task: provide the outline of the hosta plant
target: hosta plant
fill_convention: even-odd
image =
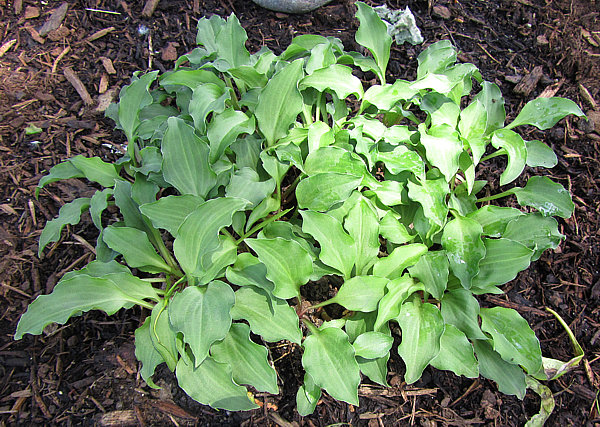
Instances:
[[[514,183],[528,167],[553,167],[557,161],[552,149],[540,141],[526,141],[514,130],[525,124],[547,130],[568,114],[583,115],[574,102],[556,97],[531,100],[508,125],[499,86],[484,80],[474,64],[456,63],[457,51],[446,39],[433,44],[419,54],[416,80],[385,82],[391,42],[385,25],[368,6],[357,1],[359,25],[355,40],[372,54],[346,52],[339,39],[314,35],[297,36],[280,56],[265,47],[251,55],[245,47],[246,35],[235,16],[199,20],[196,48],[176,61],[174,71],[136,74],[108,113],[127,137],[127,154],[114,163],[78,156],[53,167],[39,183],[39,189],[60,179],[85,178],[99,187],[94,196],[67,202],[40,235],[39,252],[59,239],[66,224],[76,224],[87,211],[98,230],[96,259],[80,270],[67,273],[50,294],[37,297],[20,320],[15,337],[41,333],[49,323],[63,324],[71,317],[96,308],[109,314],[138,305],[148,310],[146,320],[135,332],[136,355],[141,363],[141,377],[152,387],[155,368],[163,362],[175,373],[180,386],[197,402],[229,410],[247,410],[258,407],[248,389],[278,394],[278,380],[268,352],[273,343],[285,341],[302,348],[304,382],[296,395],[299,414],[311,414],[324,389],[333,398],[357,405],[361,378],[385,385],[390,352],[398,352],[405,365],[405,382],[416,382],[428,365],[472,378],[480,376],[494,380],[502,392],[523,398],[530,378],[547,379],[545,368],[556,368],[558,361],[543,358],[534,332],[515,310],[502,307],[479,308],[478,296],[502,293],[501,287],[563,239],[556,217],[570,218],[574,207],[567,189],[544,176],[531,176],[522,187]],[[482,180],[477,169],[496,156],[495,165],[506,165],[497,183]],[[380,83],[366,88],[354,72],[374,74]],[[317,300],[313,288],[326,283],[330,294]],[[503,196],[522,209],[490,204]],[[393,332],[399,335],[399,346],[393,346]]]

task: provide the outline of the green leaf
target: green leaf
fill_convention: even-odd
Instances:
[[[257,258],[246,252],[238,255],[234,265],[227,268],[226,275],[227,280],[232,283],[239,286],[255,286],[271,293],[274,288],[274,284],[266,278],[267,271],[265,265],[260,262]]]
[[[386,277],[391,279],[395,279],[401,276],[403,272],[406,268],[416,264],[422,255],[428,252],[427,246],[420,243],[415,243],[397,247],[386,257],[379,258],[373,267],[373,275],[381,277]]]
[[[456,48],[451,43],[449,40],[442,40],[432,44],[419,54],[418,58],[417,79],[420,79],[429,73],[432,74],[436,74],[445,70],[456,62],[457,54]]]
[[[483,103],[476,99],[460,113],[460,119],[458,125],[458,129],[462,138],[468,142],[472,152],[474,165],[477,165],[485,152],[486,142],[482,137],[485,134],[487,126],[487,111]]]
[[[146,74],[141,77],[122,89],[120,93],[120,99],[118,105],[118,117],[119,123],[131,145],[135,142],[135,131],[141,122],[139,116],[140,112],[145,106],[149,105],[153,102],[153,98],[149,91],[149,87],[154,81],[158,75],[158,71],[154,71]]]
[[[90,207],[90,198],[78,198],[64,205],[60,208],[58,217],[47,222],[40,236],[38,252],[38,256],[41,256],[43,250],[49,243],[58,241],[60,238],[61,232],[65,225],[74,225],[79,223],[82,213]]]
[[[440,300],[447,286],[449,271],[449,264],[447,254],[443,251],[425,252],[418,260],[414,266],[408,268],[410,276],[418,280],[423,284],[424,290],[430,293],[435,298]]]
[[[427,160],[434,166],[440,169],[447,182],[451,181],[459,168],[459,160],[460,156],[463,151],[463,145],[459,138],[458,134],[453,127],[446,125],[440,125],[429,129],[429,133],[421,133],[420,139],[426,150]]]
[[[113,193],[113,189],[107,188],[101,191],[98,189],[90,199],[90,215],[92,220],[94,224],[98,230],[103,230],[101,218],[102,213],[108,206],[108,199]]]
[[[299,208],[306,208],[315,211],[326,211],[336,204],[345,201],[354,190],[358,188],[362,181],[362,177],[348,174],[336,173],[319,173],[302,180],[298,185],[296,189],[296,196]]]
[[[202,262],[202,268],[196,272],[199,285],[203,285],[208,283],[218,277],[223,277],[224,269],[234,263],[237,257],[237,246],[232,236],[224,235],[219,235],[219,244],[217,248],[203,255]]]
[[[270,179],[266,181],[260,181],[260,178],[257,172],[250,168],[245,167],[235,172],[226,188],[226,192],[225,193],[227,197],[234,197],[246,199],[251,203],[251,207],[257,206],[269,195],[275,190],[276,184],[274,179]]]
[[[376,310],[379,300],[383,297],[385,288],[388,280],[384,278],[372,276],[356,276],[345,281],[340,288],[335,296],[321,305],[334,302],[340,304],[348,310],[354,311],[369,312]]]
[[[85,177],[82,171],[77,168],[68,160],[67,160],[52,167],[47,175],[43,176],[40,180],[36,189],[36,198],[39,194],[39,192],[45,185],[62,180],[74,178],[81,178]]]
[[[328,126],[330,125],[318,120],[309,125],[308,130],[308,149],[310,154],[314,154],[319,148],[328,146],[334,143],[334,131]],[[337,172],[337,170],[326,170],[326,172]],[[348,171],[343,170],[340,172],[344,173]],[[299,142],[294,141],[294,145]],[[340,149],[342,152],[346,150]],[[317,172],[312,172],[311,175]]]
[[[333,92],[337,95],[339,99],[345,99],[353,94],[359,101],[362,97],[364,92],[361,81],[352,74],[352,69],[347,66],[339,64],[332,64],[325,68],[318,69],[311,74],[303,78],[299,83],[299,89],[301,90],[307,87],[311,87],[321,92],[328,90]]]
[[[392,40],[391,36],[387,33],[387,27],[372,8],[361,1],[355,3],[358,9],[356,15],[360,22],[359,27],[355,35],[355,39],[358,44],[365,47],[371,52],[379,70],[376,70],[379,80],[383,85],[385,82],[385,73],[389,59]]]
[[[144,204],[140,206],[140,212],[150,219],[154,227],[167,230],[172,236],[177,237],[177,231],[187,216],[201,205],[205,200],[199,196],[189,195],[178,196],[173,195],[162,197],[155,202]]]
[[[515,132],[508,130],[502,129],[500,130],[496,130],[492,135],[492,145],[496,148],[503,148],[506,150],[508,157],[508,163],[505,171],[501,174],[500,181],[500,185],[505,185],[515,180],[522,172],[526,164],[527,154],[527,148],[525,143],[521,136]]]
[[[163,175],[165,180],[176,188],[182,195],[189,194],[205,198],[217,181],[216,174],[209,164],[209,148],[205,141],[195,135],[194,128],[187,124],[181,118],[172,117],[168,118],[168,127],[164,135],[162,143],[163,165]]]
[[[401,277],[390,281],[386,284],[387,292],[379,302],[378,307],[376,320],[373,329],[378,331],[389,321],[399,316],[402,305],[407,298],[415,292],[419,290],[423,290],[423,285],[420,283],[416,283],[408,274]]]
[[[442,235],[441,243],[446,252],[453,274],[459,278],[463,287],[469,290],[473,278],[479,273],[479,264],[486,254],[484,245],[481,239],[483,232],[482,226],[475,220],[468,218],[457,216],[456,218],[447,223]]]
[[[173,246],[174,253],[184,271],[189,274],[195,274],[208,268],[213,260],[205,259],[205,255],[208,255],[218,247],[220,243],[218,236],[221,229],[231,225],[234,213],[244,209],[248,202],[242,199],[222,197],[205,202],[188,215],[179,228]]]
[[[541,130],[545,130],[551,128],[560,120],[569,114],[573,114],[579,117],[584,117],[583,113],[576,103],[568,99],[555,97],[549,98],[539,98],[529,101],[522,109],[513,122],[506,126],[507,129],[511,129],[517,126],[529,124],[536,127]]]
[[[367,359],[373,359],[383,357],[389,353],[393,343],[393,338],[386,334],[380,332],[370,331],[371,332],[366,332],[358,336],[352,344],[355,350],[356,356],[357,356]]]
[[[545,217],[538,213],[533,213],[521,216],[509,222],[503,235],[504,238],[519,242],[531,249],[535,251],[532,257],[532,261],[539,259],[541,253],[548,249],[556,249],[561,241],[565,236],[560,233],[558,229],[558,223],[553,217]]]
[[[504,106],[505,102],[500,89],[496,84],[485,81],[482,84],[482,89],[473,99],[473,101],[478,101],[482,103],[487,113],[487,121],[485,135],[489,134],[495,130],[504,127],[504,123],[506,116],[505,108]]]
[[[264,289],[260,289],[253,286],[243,286],[235,292],[235,303],[231,311],[231,315],[234,320],[239,320],[243,319],[249,322],[252,332],[262,336],[265,341],[272,342],[277,342],[283,340],[288,340],[295,343],[300,344],[302,336],[299,327],[299,319],[294,309],[284,300],[274,297]]]
[[[363,180],[362,184],[366,185],[373,184],[377,185],[376,181],[367,170],[366,166],[362,159],[356,154],[339,147],[332,146],[330,147],[322,147],[310,153],[306,158],[304,165],[304,172],[310,176],[322,173],[328,173],[349,174],[357,177],[362,176]]]
[[[206,83],[200,85],[193,89],[192,96],[189,106],[189,113],[193,120],[195,128],[204,134],[206,131],[206,119],[211,112],[218,114],[222,113],[226,109],[226,104],[231,98],[231,91],[225,90],[222,86],[212,83]]]
[[[128,295],[127,283],[121,284],[106,278],[98,278],[83,274],[77,274],[61,280],[54,288],[53,292],[49,295],[40,295],[32,302],[19,321],[15,335],[16,340],[21,339],[25,333],[36,335],[41,334],[45,326],[51,323],[64,324],[70,317],[79,315],[90,310],[101,310],[110,315],[115,313],[122,308],[130,308],[136,303],[140,303],[137,297]]]
[[[491,205],[486,205],[467,215],[467,217],[476,221],[482,226],[484,235],[492,237],[501,237],[506,229],[507,224],[513,220],[525,214],[518,209],[507,207],[502,207]]]
[[[255,110],[255,115],[259,129],[266,138],[268,147],[273,145],[277,140],[286,135],[289,128],[295,121],[298,114],[302,111],[303,101],[297,86],[299,81],[303,75],[303,60],[296,60],[278,71],[269,81],[259,96],[258,103]]]
[[[230,146],[240,134],[252,134],[255,129],[255,123],[254,116],[248,117],[245,113],[229,108],[219,114],[213,114],[212,121],[208,124],[207,135],[210,145],[210,149],[209,160],[211,164],[216,162],[223,154],[226,148]]]
[[[403,145],[399,145],[391,151],[380,151],[376,153],[376,161],[382,161],[386,167],[392,174],[396,175],[404,171],[412,172],[416,177],[423,178],[425,177],[425,164],[419,155],[415,152]]]
[[[115,204],[118,208],[124,220],[125,225],[129,227],[133,227],[143,231],[148,231],[151,227],[149,222],[140,212],[138,203],[132,198],[132,185],[128,181],[122,180],[118,180],[115,184],[114,192],[113,196],[115,200]]]
[[[163,73],[159,79],[160,81],[160,85],[164,87],[173,86],[178,90],[177,86],[182,86],[193,90],[202,84],[209,83],[215,84],[224,88],[225,84],[214,72],[204,69],[186,69],[180,68],[180,69]]]
[[[447,125],[454,129],[456,128],[461,109],[453,100],[437,92],[428,92],[422,99],[419,108],[423,111],[427,112],[430,120],[431,126],[432,127],[443,125]]]
[[[198,45],[203,46],[210,52],[216,52],[218,49],[218,45],[216,37],[221,28],[225,26],[226,22],[223,18],[217,15],[213,15],[209,18],[203,17],[197,22],[197,31],[196,42]]]
[[[267,84],[268,80],[267,76],[265,74],[261,74],[254,66],[243,65],[238,67],[229,69],[227,72],[231,75],[238,81],[242,82],[246,87],[251,88],[262,88]]]
[[[515,395],[520,399],[524,398],[526,391],[525,375],[522,369],[518,366],[504,361],[498,353],[494,351],[492,347],[487,341],[475,340],[473,344],[479,364],[479,370],[481,375],[496,382],[500,392],[510,395]]]
[[[227,19],[226,23],[219,29],[215,40],[219,59],[227,61],[229,68],[234,68],[247,64],[250,60],[250,55],[245,46],[247,39],[247,35],[236,16],[232,13]],[[225,71],[221,69],[219,71]]]
[[[140,371],[140,375],[151,388],[158,389],[159,387],[151,380],[157,366],[164,362],[164,360],[159,352],[153,347],[150,331],[151,318],[149,315],[140,327],[135,330],[135,356],[142,364]]]
[[[239,384],[245,384],[253,386],[256,390],[267,392],[273,394],[279,394],[279,389],[277,383],[277,375],[274,369],[268,362],[268,351],[265,346],[254,343],[250,338],[250,329],[248,325],[241,323],[231,324],[231,328],[223,340],[214,344],[211,348],[211,354],[213,359],[218,362],[227,364],[231,367],[233,380]]]
[[[407,227],[394,217],[393,212],[387,212],[380,222],[380,235],[389,242],[394,244],[399,245],[412,241],[415,237],[409,233]]]
[[[338,220],[327,214],[309,211],[299,211],[303,219],[302,230],[315,238],[321,247],[319,258],[323,263],[338,270],[346,279],[350,278],[351,273],[354,265],[354,254],[347,249],[354,245],[354,239],[344,231],[342,225]]]
[[[409,100],[418,92],[410,87],[410,83],[404,80],[397,79],[393,84],[377,85],[370,86],[365,92],[363,98],[363,102],[361,105],[361,112],[366,109],[365,106],[372,105],[383,111],[391,110],[395,104],[402,100]]]
[[[120,178],[119,177],[117,170],[114,164],[103,162],[100,158],[96,157],[87,158],[81,155],[79,155],[70,159],[71,164],[81,171],[87,180],[99,183],[102,187],[113,187],[115,184],[115,180]]]
[[[223,363],[219,363],[208,356],[200,365],[195,368],[192,365],[185,362],[184,358],[180,358],[177,364],[176,373],[179,386],[191,397],[200,403],[216,408],[232,411],[242,411],[254,409],[260,407],[250,400],[245,387],[235,384],[232,378],[232,371],[229,365]]]
[[[486,238],[484,241],[486,252],[485,257],[480,261],[479,268],[479,274],[472,280],[472,286],[480,288],[484,288],[491,285],[498,286],[513,280],[519,272],[525,269],[529,266],[533,251],[522,244],[508,239],[490,239]]]
[[[479,375],[478,363],[475,357],[473,347],[463,332],[451,324],[446,324],[445,329],[440,342],[440,352],[430,363],[434,368],[442,370],[449,370],[459,376],[462,375],[468,378],[477,378]]]
[[[230,313],[235,301],[235,296],[230,286],[220,281],[214,281],[203,287],[189,287],[176,294],[169,306],[169,318],[173,329],[177,332],[182,332],[184,341],[189,345],[191,350],[194,355],[196,367],[202,363],[208,355],[209,350],[214,342],[221,340],[226,336],[230,328],[232,319]]]
[[[558,159],[552,148],[542,142],[537,140],[535,140],[526,142],[527,152],[527,157],[526,164],[530,167],[537,167],[552,168],[558,164]]]
[[[296,397],[297,411],[302,416],[306,416],[313,413],[321,396],[321,388],[317,386],[311,376],[305,372],[303,385],[298,389]]]
[[[403,304],[399,315],[396,319],[402,331],[402,340],[398,348],[398,353],[402,358],[406,366],[405,380],[408,384],[412,384],[420,378],[425,367],[429,364],[432,359],[436,357],[440,350],[440,340],[444,330],[444,323],[440,311],[433,305],[428,303],[422,304],[419,297]]]
[[[524,188],[514,188],[510,191],[514,193],[517,197],[518,203],[522,206],[529,206],[534,208],[540,212],[543,216],[559,216],[563,218],[569,218],[573,214],[574,206],[569,193],[561,184],[554,182],[546,176],[532,176],[528,181]]]
[[[259,260],[267,267],[267,278],[275,284],[273,294],[279,298],[285,299],[298,297],[300,287],[308,282],[313,270],[312,259],[308,251],[295,241],[286,240],[279,237],[272,239],[246,239],[245,242],[251,249],[257,253]]]
[[[361,197],[350,209],[344,223],[345,228],[354,240],[354,248],[356,271],[356,275],[366,274],[377,258],[379,251],[379,222],[376,214],[366,199]]]
[[[477,300],[470,291],[462,288],[458,288],[444,293],[440,303],[441,311],[445,323],[454,326],[463,332],[471,340],[488,339],[482,332],[479,326],[479,317],[480,307]]]
[[[358,363],[356,362],[354,349],[348,340],[348,336],[339,328],[327,328],[319,331],[314,326],[311,330],[312,334],[303,341],[304,352],[302,356],[302,364],[307,373],[314,379],[316,385],[326,390],[335,400],[341,400],[353,405],[358,405],[358,386],[360,382],[360,375]]]
[[[178,357],[177,338],[176,333],[171,327],[169,320],[169,308],[163,300],[163,303],[156,304],[152,310],[150,321],[150,335],[153,347],[161,356],[171,371],[175,370],[177,363]]]
[[[449,211],[446,202],[446,197],[449,193],[449,188],[445,179],[437,179],[435,180],[426,180],[416,184],[409,180],[408,184],[409,198],[418,202],[423,208],[424,213],[427,218],[435,224],[443,228]]]
[[[494,350],[500,354],[503,359],[512,364],[518,364],[524,367],[527,372],[532,375],[538,372],[542,367],[542,358],[539,341],[525,319],[520,316],[518,312],[512,309],[502,307],[482,308],[480,314],[482,321],[481,327],[483,331],[489,333],[492,337]]]
[[[139,269],[150,273],[171,272],[172,268],[168,265],[162,257],[157,254],[146,233],[137,229],[129,227],[123,227],[109,226],[104,229],[103,238],[104,242],[113,250],[123,255],[126,262],[130,267]]]

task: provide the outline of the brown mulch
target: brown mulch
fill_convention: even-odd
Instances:
[[[51,328],[44,336],[12,340],[18,318],[37,295],[49,292],[64,273],[93,259],[94,229],[89,218],[63,232],[63,239],[37,258],[37,239],[46,221],[53,218],[64,203],[93,190],[77,180],[53,184],[35,198],[35,187],[40,177],[53,165],[76,154],[114,159],[124,139],[96,109],[116,95],[135,70],[168,69],[176,56],[194,48],[196,21],[203,16],[236,14],[249,35],[248,48],[254,52],[264,43],[279,54],[296,34],[315,33],[340,37],[347,49],[356,50],[354,8],[352,0],[337,0],[313,13],[295,16],[265,11],[247,0],[162,0],[149,18],[143,16],[144,2],[105,0],[58,1],[0,0],[0,425],[250,425],[326,425],[339,422],[357,425],[521,425],[539,409],[539,398],[529,392],[523,401],[499,393],[492,381],[461,378],[428,368],[419,382],[408,387],[402,380],[403,365],[395,351],[390,362],[390,390],[366,384],[361,387],[361,407],[353,407],[325,396],[314,415],[303,419],[295,412],[295,392],[302,379],[299,347],[271,348],[280,377],[281,395],[258,397],[264,401],[263,409],[241,414],[219,411],[197,404],[180,391],[167,368],[156,373],[161,391],[150,390],[139,377],[133,349],[133,332],[147,314],[138,310],[122,311],[111,317],[96,312],[72,319],[67,325]],[[600,41],[600,3],[596,0],[390,1],[386,4],[395,9],[410,6],[428,44],[447,37],[461,50],[460,60],[476,63],[485,78],[498,84],[506,98],[510,118],[529,100],[545,92],[573,99],[589,114],[590,122],[568,118],[546,134],[528,128],[525,139],[540,139],[551,145],[559,156],[559,165],[546,173],[571,190],[576,207],[574,216],[559,223],[567,240],[505,286],[506,296],[488,297],[487,302],[517,309],[530,323],[539,337],[544,355],[566,361],[573,355],[569,340],[557,321],[542,310],[547,306],[557,311],[569,324],[587,355],[576,370],[549,384],[556,400],[556,410],[547,425],[599,425],[600,315],[599,150],[600,126]],[[423,46],[393,46],[389,74],[397,78],[415,78],[416,58]],[[25,130],[34,125],[42,131],[31,135]],[[490,177],[499,173],[491,166]]]

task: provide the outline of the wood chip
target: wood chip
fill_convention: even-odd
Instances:
[[[40,11],[38,7],[31,6],[27,6],[25,10],[24,18],[27,20],[27,19],[31,19],[36,18],[40,16]]]
[[[81,81],[77,76],[75,72],[68,66],[63,72],[64,75],[71,84],[75,89],[85,104],[89,105],[93,104],[93,101],[87,90]]]
[[[108,79],[108,75],[105,73],[103,73],[101,77],[100,82],[98,88],[98,93],[101,94],[105,93],[107,91],[109,82]]]
[[[48,33],[48,38],[53,41],[60,41],[64,39],[70,35],[72,31],[63,25],[62,24],[59,28]]]
[[[94,112],[103,113],[115,99],[119,89],[117,88],[111,88],[111,89],[102,94],[98,98],[98,104]]]
[[[41,44],[43,44],[45,43],[45,39],[42,37],[41,36],[39,32],[32,27],[28,25],[24,27],[29,33],[33,39],[37,42]]]
[[[6,214],[17,215],[17,213],[10,205],[6,204],[0,204],[0,210]]]
[[[98,59],[100,59],[104,68],[109,75],[112,75],[116,74],[116,71],[111,60],[112,59],[102,56]]]
[[[555,96],[565,82],[564,78],[559,81],[545,88],[543,92],[538,96],[541,98],[550,98]]]
[[[61,24],[68,10],[69,5],[67,2],[63,2],[58,8],[53,11],[51,15],[40,30],[39,33],[41,36],[45,36],[50,32],[57,29]]]
[[[100,416],[98,423],[101,426],[133,426],[139,424],[134,410],[121,410],[119,411],[114,411],[105,413]]]
[[[583,85],[580,82],[578,85],[580,94],[585,101],[595,110],[598,110],[598,106],[596,102],[589,92],[587,88]],[[0,51],[0,57],[2,56]]]
[[[176,42],[169,42],[166,47],[161,50],[161,59],[164,61],[174,61],[178,58],[177,49],[177,47],[180,45]]]
[[[54,62],[52,68],[52,72],[53,74],[56,73],[57,68],[58,64],[64,56],[68,54],[71,50],[70,46],[66,46],[62,51],[57,57]]]
[[[583,28],[581,28],[581,33],[583,37],[584,38],[585,38],[588,43],[595,47],[599,47],[600,45],[589,31]]]
[[[23,2],[22,0],[15,0],[14,3],[14,11],[15,15],[19,15],[20,14],[22,10]]]
[[[434,5],[432,11],[433,15],[439,18],[441,18],[447,20],[451,19],[452,15],[451,11],[446,7],[441,5]]]
[[[0,48],[0,58],[15,44],[17,40],[15,38],[4,43]]]
[[[513,92],[524,97],[528,97],[531,93],[536,87],[543,74],[543,66],[536,66],[532,71],[532,72],[527,75],[517,84],[513,90]]]
[[[109,27],[104,29],[103,29],[96,32],[87,38],[87,41],[90,42],[98,39],[105,36],[106,35],[115,30],[115,27]]]
[[[144,7],[142,12],[142,16],[147,17],[147,18],[152,16],[159,2],[159,0],[147,0]]]
[[[188,419],[196,419],[196,417],[190,414],[180,407],[171,401],[166,401],[158,400],[153,402],[153,406],[160,410],[160,411],[174,416],[179,418]]]

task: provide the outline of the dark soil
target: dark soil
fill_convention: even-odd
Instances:
[[[94,112],[95,105],[86,105],[64,74],[70,66],[96,103],[103,93],[117,93],[135,70],[169,69],[175,57],[193,48],[197,18],[215,13],[225,17],[234,11],[249,34],[248,47],[254,52],[264,43],[279,54],[295,34],[314,33],[340,37],[347,49],[356,50],[354,8],[352,0],[337,0],[313,13],[294,16],[265,11],[248,0],[162,0],[151,18],[142,18],[143,2],[107,0],[71,1],[61,26],[45,36],[38,33],[60,1],[0,0],[0,47],[14,39],[14,44],[0,55],[0,425],[258,425],[326,425],[336,423],[359,425],[521,425],[539,409],[539,398],[530,392],[523,401],[499,393],[492,381],[467,379],[427,368],[421,381],[408,387],[402,380],[403,364],[394,351],[390,363],[390,390],[363,384],[360,407],[353,407],[324,396],[314,415],[302,419],[295,411],[295,392],[302,379],[300,348],[288,344],[270,349],[280,376],[281,395],[260,397],[263,409],[235,415],[196,404],[178,389],[168,369],[158,370],[159,391],[150,390],[138,376],[138,365],[133,352],[133,332],[147,314],[135,309],[109,317],[94,312],[72,319],[67,325],[54,327],[43,336],[12,340],[18,318],[37,295],[49,292],[64,273],[93,259],[94,229],[89,218],[63,232],[63,239],[38,259],[37,240],[46,221],[53,218],[62,204],[93,190],[81,182],[71,181],[50,185],[35,199],[35,186],[45,171],[66,158],[79,154],[113,158],[123,138],[101,114]],[[530,322],[541,342],[543,355],[567,361],[574,354],[565,332],[544,307],[552,307],[567,321],[587,355],[578,368],[550,384],[557,405],[548,425],[599,425],[600,339],[600,290],[599,175],[599,134],[593,131],[592,121],[600,129],[599,113],[593,102],[600,102],[600,5],[596,0],[388,1],[393,9],[411,6],[427,44],[448,37],[461,50],[460,60],[476,63],[485,78],[498,84],[506,97],[509,119],[528,101],[546,91],[575,100],[594,119],[589,122],[569,118],[547,133],[528,129],[525,139],[540,139],[551,145],[559,155],[559,166],[549,171],[539,170],[570,188],[576,207],[574,217],[560,222],[561,232],[568,237],[558,250],[545,255],[505,287],[506,296],[486,298],[488,303],[517,309]],[[415,78],[417,56],[424,46],[394,46],[388,74],[393,78]],[[514,86],[539,66],[542,76],[529,93],[515,93]],[[24,130],[33,124],[43,131],[31,136]],[[498,176],[497,165],[492,164],[486,174]],[[101,57],[110,59],[115,69],[104,67]],[[117,12],[109,15],[89,8]]]

